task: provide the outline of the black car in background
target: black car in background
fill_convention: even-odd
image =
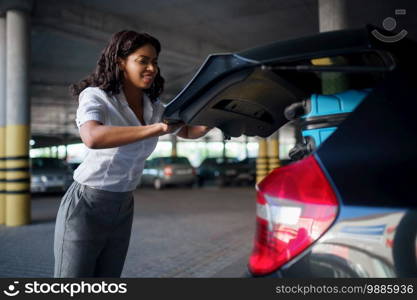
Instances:
[[[70,162],[72,163],[68,163],[68,164],[73,171],[75,171],[81,163],[82,162]]]
[[[236,169],[237,173],[235,177],[232,182],[236,185],[250,186],[255,185],[256,181],[256,163],[257,157],[248,157],[235,163],[234,168]],[[279,159],[279,166],[283,166],[287,165],[293,161],[289,159]]]
[[[215,185],[222,186],[230,185],[235,179],[238,173],[238,168],[237,163],[239,159],[227,157],[212,157],[204,159],[200,165],[197,169],[198,186],[202,186],[208,183],[214,183]]]
[[[226,136],[237,137],[241,135],[268,137],[287,122],[284,113],[287,107],[316,95],[322,95],[337,87],[357,91],[365,89],[371,91],[352,112],[341,117],[333,131],[317,148],[307,148],[298,161],[276,169],[257,185],[257,202],[256,233],[253,251],[247,261],[251,275],[281,277],[417,277],[416,239],[417,235],[417,204],[414,174],[417,169],[417,86],[415,82],[417,66],[417,43],[406,38],[393,43],[383,42],[375,37],[375,32],[383,32],[378,28],[369,26],[363,29],[328,32],[288,41],[283,41],[237,53],[211,55],[183,91],[166,106],[165,118],[181,120],[188,124],[205,125],[220,128]],[[310,123],[313,129],[318,124]]]
[[[233,178],[233,183],[237,185],[254,185],[256,182],[256,157],[248,157],[235,163],[235,166],[237,173],[234,179]]]

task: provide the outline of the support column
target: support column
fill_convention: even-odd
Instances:
[[[248,158],[249,157],[248,142],[248,136],[245,135],[244,139],[245,149],[245,158]]]
[[[15,9],[11,9],[6,12],[7,42],[7,62],[6,66],[7,82],[7,94],[6,158],[6,225],[11,226],[17,226],[30,223],[30,184],[29,161],[30,125],[29,73],[30,38],[29,31],[29,15],[26,11]]]
[[[347,12],[346,9],[346,2],[343,0],[342,1],[338,0],[318,0],[319,16],[319,28],[320,32],[323,32],[335,30],[339,30],[343,29],[347,27],[347,22],[345,17]]]
[[[268,169],[267,148],[267,140],[262,138],[260,138],[258,142],[259,146],[258,147],[258,156],[256,162],[256,171],[257,175],[256,182],[259,183],[268,173]]]
[[[68,144],[67,143],[63,146],[65,147],[64,158],[63,158],[67,163],[68,157]]]
[[[277,131],[274,133],[269,137],[268,138],[267,143],[268,143],[267,147],[268,163],[268,172],[270,172],[275,169],[279,167],[280,167],[279,150],[279,132]]]
[[[208,145],[209,141],[210,143],[210,139],[207,135],[203,137],[204,141],[204,153],[205,157],[203,158],[207,158],[209,156]]]
[[[63,137],[63,144],[65,148],[64,149],[64,158],[63,158],[67,163],[68,155],[68,148],[69,138],[69,134],[65,133]]]
[[[226,144],[226,139],[224,134],[223,133],[223,138],[222,142],[223,144],[223,148],[222,157],[225,159],[227,157]]]
[[[172,147],[171,156],[173,157],[177,157],[177,136],[173,134],[172,136],[171,134],[171,141]]]
[[[5,14],[0,13],[0,225],[5,223],[5,214],[6,206],[5,188],[6,190],[5,183],[6,178],[5,171],[5,147],[6,139],[5,135],[6,117],[6,21]]]

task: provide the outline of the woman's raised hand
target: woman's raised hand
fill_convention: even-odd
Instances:
[[[160,123],[162,128],[162,135],[166,134],[170,134],[175,132],[181,128],[181,127],[185,126],[185,123],[181,121],[182,122],[177,122],[172,124],[168,124],[164,122]]]

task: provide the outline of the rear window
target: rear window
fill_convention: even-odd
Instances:
[[[165,157],[163,158],[162,159],[162,163],[165,164],[181,164],[190,165],[190,164],[189,160],[185,157]]]
[[[217,165],[226,163],[227,164],[239,162],[237,158],[227,158],[225,159],[221,157],[218,158],[209,158],[204,160],[202,164],[205,165]]]

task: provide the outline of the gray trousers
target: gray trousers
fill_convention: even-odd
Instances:
[[[134,201],[132,192],[112,192],[94,189],[74,181],[62,198],[56,220],[54,240],[54,254],[55,260],[54,277],[120,277],[124,264],[129,244],[132,226]]]

